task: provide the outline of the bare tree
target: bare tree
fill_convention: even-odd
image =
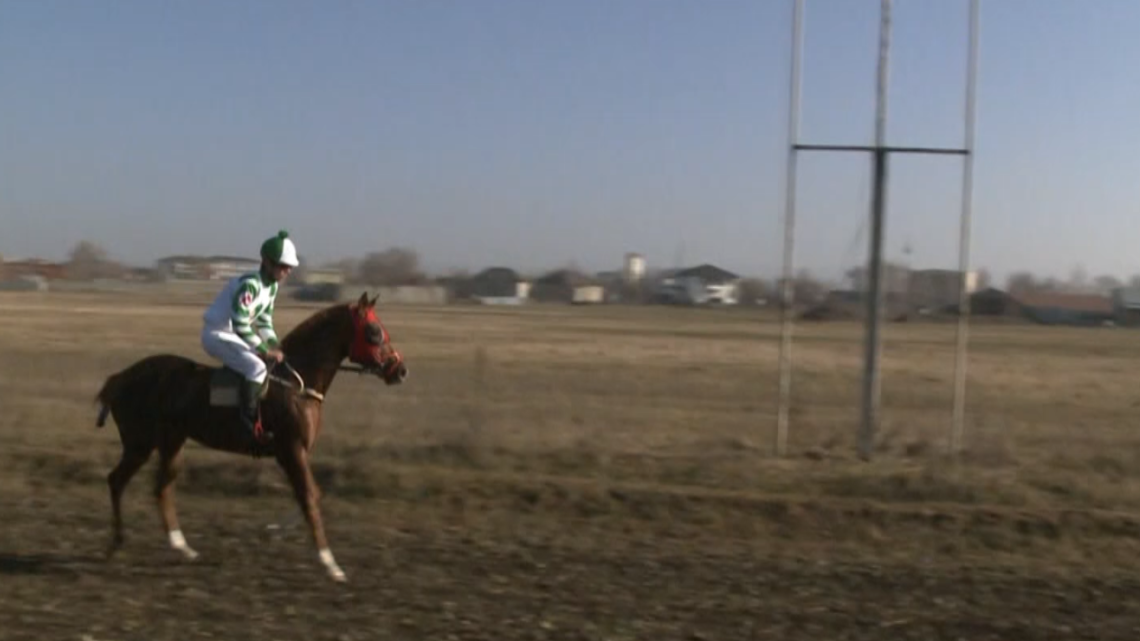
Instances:
[[[983,290],[992,286],[993,280],[989,270],[985,268],[980,268],[977,273],[976,290]]]
[[[745,305],[753,305],[760,304],[768,298],[770,294],[768,285],[764,280],[757,278],[745,278],[740,281],[738,288],[738,296],[740,304]]]
[[[794,284],[796,299],[803,302],[817,302],[823,299],[827,292],[827,286],[809,271],[805,269],[800,269],[796,274]]]
[[[1024,271],[1020,271],[1012,274],[1008,277],[1006,288],[1010,294],[1020,294],[1038,291],[1039,285],[1036,278],[1032,273]]]
[[[298,255],[298,266],[292,270],[290,280],[295,283],[304,283],[308,277],[308,261],[304,255]]]
[[[382,252],[369,253],[360,264],[359,273],[363,282],[373,286],[389,286],[419,284],[423,282],[426,278],[419,266],[419,256],[413,249],[398,247],[388,249]]]
[[[827,287],[806,269],[800,269],[792,279],[793,296],[795,305],[819,303],[827,293]],[[778,305],[783,308],[787,302],[783,297],[783,288],[784,278],[779,278],[776,282],[774,293]]]
[[[114,278],[120,276],[122,272],[122,267],[109,259],[106,251],[96,243],[84,240],[72,248],[65,268],[67,277],[73,280],[91,280],[103,278]]]
[[[346,258],[324,264],[322,268],[338,270],[343,275],[346,283],[355,284],[361,282],[360,275],[360,268],[361,260],[352,258]]]
[[[1067,284],[1073,289],[1078,291],[1085,290],[1088,286],[1088,274],[1083,265],[1078,264],[1070,271],[1070,275]]]
[[[1096,289],[1105,292],[1109,292],[1123,286],[1122,281],[1116,277],[1111,275],[1101,275],[1094,278],[1093,283]]]

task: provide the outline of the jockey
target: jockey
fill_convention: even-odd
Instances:
[[[204,325],[201,335],[201,343],[206,352],[243,376],[245,380],[240,390],[239,404],[243,424],[259,442],[265,440],[258,412],[260,391],[267,377],[266,360],[282,361],[283,357],[273,325],[272,317],[278,286],[299,263],[294,244],[283,229],[275,236],[264,241],[260,249],[261,264],[259,270],[238,276],[229,281],[203,316]]]

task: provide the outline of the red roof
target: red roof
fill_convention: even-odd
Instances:
[[[65,273],[65,266],[58,263],[51,263],[46,261],[34,260],[26,260],[6,262],[2,265],[4,273],[10,277],[35,276],[39,276],[49,280],[62,279]]]
[[[1110,298],[1095,294],[1083,294],[1039,292],[1013,294],[1012,298],[1025,307],[1046,308],[1053,308],[1077,311],[1112,313],[1113,305]]]

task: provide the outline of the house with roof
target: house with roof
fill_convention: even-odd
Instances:
[[[704,263],[696,266],[677,270],[664,276],[658,285],[655,298],[661,302],[681,304],[713,304],[734,305],[739,302],[739,289],[742,276],[708,263]]]
[[[1042,324],[1057,325],[1075,325],[1082,326],[1103,325],[1115,321],[1115,311],[1112,297],[1096,294],[1053,292],[1019,292],[1011,296],[1025,316],[1031,320]]]

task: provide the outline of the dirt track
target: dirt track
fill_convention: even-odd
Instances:
[[[109,369],[154,349],[197,353],[195,316],[173,308],[139,304],[127,325],[113,303],[89,303],[106,314],[72,315],[77,302],[63,297],[47,308],[0,316],[0,552],[0,640],[325,639],[574,639],[587,640],[812,639],[1140,639],[1140,442],[1136,437],[1134,388],[1125,376],[1140,351],[1121,333],[978,333],[969,453],[953,465],[941,458],[935,435],[949,401],[929,379],[931,362],[952,363],[931,329],[912,328],[885,405],[892,410],[874,464],[859,463],[849,451],[859,352],[856,328],[828,330],[801,345],[793,452],[781,460],[765,456],[756,425],[772,408],[755,391],[775,378],[775,329],[728,315],[651,318],[638,311],[529,311],[392,311],[388,322],[415,360],[416,384],[381,394],[365,381],[344,378],[328,404],[329,427],[314,458],[331,545],[350,582],[338,587],[325,577],[304,527],[265,528],[298,512],[272,463],[244,461],[191,446],[176,490],[183,531],[202,558],[189,565],[168,549],[149,493],[153,461],[126,491],[126,548],[109,563],[101,558],[110,530],[105,476],[119,455],[115,434],[94,429],[92,396]],[[493,359],[467,362],[472,331]],[[773,370],[754,365],[756,344],[771,346]]]
[[[7,639],[450,639],[979,639],[1140,638],[1140,582],[1134,573],[1102,568],[1079,575],[1048,564],[1015,559],[997,566],[996,555],[971,564],[968,552],[941,556],[930,547],[885,554],[802,532],[770,538],[669,520],[666,514],[610,513],[599,519],[584,515],[580,501],[502,501],[500,495],[459,501],[456,494],[420,505],[386,501],[325,502],[331,536],[350,583],[340,587],[325,580],[302,526],[269,531],[265,526],[292,515],[292,506],[284,496],[222,498],[206,495],[180,495],[180,509],[189,542],[203,555],[194,564],[180,561],[166,548],[145,490],[136,488],[128,495],[128,543],[110,563],[99,556],[107,534],[105,497],[96,487],[66,488],[54,497],[40,490],[27,499],[4,495],[4,527],[0,532],[0,638]]]

